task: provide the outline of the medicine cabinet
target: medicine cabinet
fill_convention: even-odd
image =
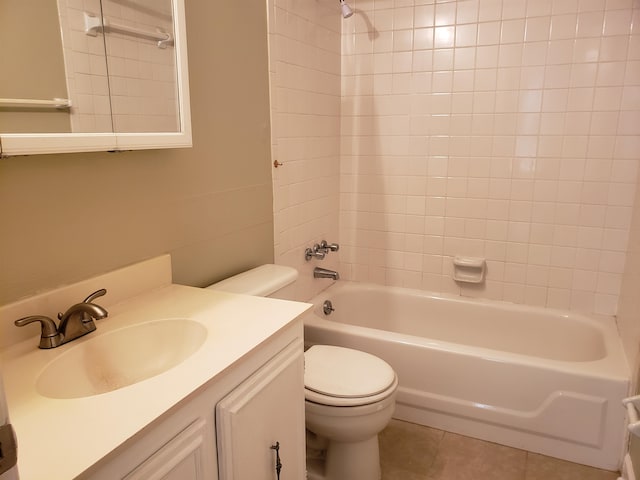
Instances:
[[[0,77],[0,156],[69,152],[108,151],[184,147],[191,146],[191,135],[184,0],[4,0],[0,0],[0,53],[5,74]]]

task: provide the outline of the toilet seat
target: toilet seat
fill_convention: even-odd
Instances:
[[[373,355],[357,350],[341,347],[326,345],[315,345],[305,352],[305,400],[328,406],[356,406],[374,403],[387,397],[393,393],[397,386],[397,380],[395,372],[387,362]]]
[[[388,389],[376,395],[363,397],[335,397],[327,395],[323,395],[305,388],[305,400],[308,402],[319,405],[330,407],[363,407],[380,402],[391,396],[397,388],[398,384],[397,377]]]

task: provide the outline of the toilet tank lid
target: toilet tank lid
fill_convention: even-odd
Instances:
[[[230,277],[207,287],[209,289],[233,293],[237,293],[258,296],[267,296],[294,282],[298,276],[297,270],[291,267],[287,266],[271,264],[266,264]]]

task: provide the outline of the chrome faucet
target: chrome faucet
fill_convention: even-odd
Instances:
[[[327,278],[335,280],[338,280],[340,277],[338,272],[318,267],[315,267],[313,273],[314,278]]]
[[[321,249],[328,253],[331,252],[337,252],[339,249],[339,244],[335,243],[329,243],[325,240],[322,240],[320,244],[320,249]]]
[[[327,252],[326,250],[321,248],[319,244],[314,244],[313,248],[309,248],[305,249],[304,256],[305,254],[305,260],[308,261],[312,259],[312,258],[316,258],[321,260],[325,258]]]
[[[54,348],[69,342],[91,332],[97,330],[94,321],[108,317],[108,311],[99,305],[92,303],[94,299],[104,295],[107,293],[106,289],[100,289],[90,295],[82,302],[73,305],[64,313],[59,313],[58,318],[60,321],[59,326],[56,327],[55,321],[48,317],[39,315],[25,317],[14,321],[15,325],[20,327],[35,322],[41,322],[41,335],[39,348],[44,349]]]
[[[313,257],[322,261],[328,253],[335,252],[339,251],[339,245],[336,243],[329,243],[325,240],[322,240],[319,244],[315,244],[312,248],[306,248],[304,254],[306,261],[310,261]]]

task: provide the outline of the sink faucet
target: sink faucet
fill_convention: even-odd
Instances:
[[[25,317],[14,321],[15,325],[20,327],[35,322],[41,322],[41,335],[39,348],[44,349],[54,348],[69,342],[97,329],[93,320],[103,319],[109,315],[106,309],[92,302],[96,298],[104,295],[107,293],[106,289],[100,289],[90,295],[82,302],[73,305],[64,313],[59,313],[58,318],[60,321],[59,326],[56,327],[55,321],[48,317],[39,315]]]
[[[108,316],[108,312],[102,307],[91,302],[96,298],[106,294],[106,289],[101,289],[89,295],[83,302],[72,305],[64,314],[59,312],[58,317],[60,321],[58,331],[63,337],[63,344],[97,329],[93,319],[99,320]]]
[[[314,278],[329,278],[334,280],[338,280],[340,277],[338,272],[318,267],[315,267],[313,273]]]

